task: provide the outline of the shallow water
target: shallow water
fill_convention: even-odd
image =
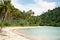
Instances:
[[[21,32],[25,34],[34,36],[38,37],[43,38],[54,40],[60,40],[60,27],[42,27],[38,28],[32,28],[24,29],[18,30]]]

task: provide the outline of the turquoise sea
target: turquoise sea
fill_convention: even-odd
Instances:
[[[21,32],[28,35],[32,35],[38,37],[42,37],[43,39],[43,37],[55,40],[60,40],[60,27],[42,27],[38,28],[33,28],[21,29],[20,32]]]

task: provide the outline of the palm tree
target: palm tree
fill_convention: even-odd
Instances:
[[[5,20],[6,20],[9,9],[10,5],[10,0],[1,0],[3,10],[1,11],[4,11],[0,13],[2,13],[2,20],[1,31],[4,25]]]

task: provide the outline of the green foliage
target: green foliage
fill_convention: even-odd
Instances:
[[[0,23],[0,27],[2,25],[1,21]]]
[[[21,20],[21,21],[16,23],[15,26],[28,26],[30,24],[25,20]]]
[[[8,22],[6,22],[5,21],[4,26],[11,26],[12,24]]]
[[[60,26],[60,7],[56,8],[52,10],[48,10],[48,11],[39,16],[34,16],[34,12],[31,10],[26,11],[28,12],[23,11],[23,12],[20,10],[16,8],[12,5],[10,0],[8,1],[4,1],[4,6],[1,2],[0,4],[0,22],[1,20],[2,20],[2,16],[3,18],[6,12],[7,9],[7,16],[5,21],[8,21],[3,23],[5,24],[3,25],[8,26]],[[1,26],[1,22],[0,23],[0,27]]]
[[[42,24],[40,25],[49,26],[60,26],[60,7],[56,8],[52,10],[49,10],[40,16],[42,21]]]

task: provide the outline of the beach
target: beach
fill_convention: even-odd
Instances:
[[[5,27],[2,29],[3,31],[4,32],[0,33],[0,40],[53,40],[51,39],[47,39],[40,37],[38,37],[30,35],[25,34],[18,31],[16,31],[20,29],[33,28],[40,28],[41,26],[36,26],[38,27],[34,26],[36,27],[31,27],[27,26],[21,27],[22,26],[16,27],[17,26],[13,27]],[[46,28],[46,26],[44,26],[42,27]]]
[[[16,27],[5,27],[2,29],[3,31],[4,32],[0,33],[0,40],[38,40],[34,38],[36,37],[26,35],[18,32],[14,30],[20,29],[31,28],[38,28],[40,26],[35,27],[31,27],[27,26],[28,27],[23,27],[17,26],[19,27],[14,26]]]
[[[12,31],[14,29],[18,29],[20,27],[6,27],[2,29],[3,31],[4,32],[0,33],[0,40],[30,40],[28,39],[23,37],[17,34]]]

